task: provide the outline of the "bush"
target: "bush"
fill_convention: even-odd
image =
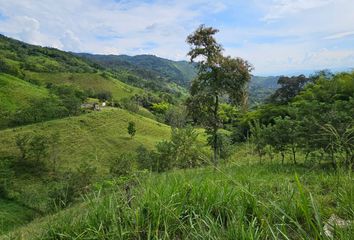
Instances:
[[[111,162],[110,171],[111,174],[115,176],[126,176],[130,174],[133,170],[133,164],[135,160],[135,158],[133,154],[129,153],[124,153],[119,156]]]
[[[137,161],[139,169],[147,169],[158,172],[162,172],[167,171],[173,168],[191,168],[199,166],[202,164],[203,156],[202,152],[199,150],[203,147],[199,145],[197,139],[198,135],[195,130],[191,127],[178,129],[176,128],[172,130],[171,138],[170,142],[165,140],[157,143],[155,151],[149,151],[145,148],[141,146],[137,149]]]
[[[44,135],[34,132],[29,133],[21,134],[16,135],[15,139],[16,143],[16,146],[19,151],[20,155],[17,161],[14,165],[18,173],[22,172],[36,174],[34,175],[41,174],[47,170],[45,164],[42,160],[47,157],[49,148],[48,138]]]
[[[141,145],[136,149],[136,153],[137,157],[136,156],[137,164],[138,168],[142,170],[148,169],[149,170],[155,170],[154,161],[152,156],[152,152],[151,152],[148,150],[142,145]]]
[[[50,187],[50,189],[48,195],[48,206],[49,210],[54,212],[62,209],[66,207],[68,207],[68,205],[74,201],[75,192],[75,188],[71,185],[69,181],[61,181],[59,182],[54,182]]]
[[[127,110],[131,112],[137,113],[139,111],[139,107],[137,103],[135,101],[128,98],[125,98],[121,100],[121,106],[122,108]]]

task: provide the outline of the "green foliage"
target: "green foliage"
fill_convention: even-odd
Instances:
[[[4,73],[9,74],[15,76],[22,76],[22,72],[21,74],[19,67],[16,64],[5,61],[5,59],[0,58],[0,73]]]
[[[268,140],[269,142],[269,137],[267,140],[267,128],[258,121],[252,121],[250,124],[250,140],[255,147],[255,149],[259,157],[260,164],[262,161],[262,156],[265,155],[265,148],[267,145]]]
[[[10,62],[10,61],[14,64],[0,64],[7,72],[18,77],[19,67],[22,71],[27,70],[37,72],[93,72],[94,69],[91,63],[89,63],[71,54],[52,48],[45,48],[28,44],[0,35],[0,55],[6,59],[1,59],[1,61]]]
[[[101,65],[102,66],[107,67],[118,72],[127,72],[131,74],[127,80],[130,83],[136,83],[138,82],[134,79],[139,77],[150,81],[148,82],[156,82],[155,86],[164,85],[169,82],[173,82],[186,87],[196,75],[196,70],[193,64],[191,64],[185,61],[173,61],[161,58],[151,55],[128,56],[124,55],[103,55],[79,54],[79,55]],[[144,87],[148,87],[147,83]]]
[[[36,222],[11,234],[13,238],[20,236],[27,239],[40,238],[44,239],[71,238],[100,239],[327,239],[323,230],[324,225],[333,214],[350,221],[353,217],[352,209],[353,203],[353,186],[350,172],[346,171],[335,174],[319,169],[309,169],[301,166],[257,165],[252,164],[248,166],[225,166],[216,171],[210,168],[185,171],[178,171],[156,175],[141,180],[137,177],[133,192],[132,202],[128,202],[129,195],[120,187],[115,186],[110,194],[97,194],[88,197],[84,204],[78,205],[62,213],[43,219],[40,223]],[[333,233],[340,239],[351,240],[353,233],[353,225],[346,228],[335,228]],[[339,194],[328,189],[338,189]]]
[[[135,136],[136,132],[136,127],[135,122],[132,121],[128,123],[128,129],[127,127],[128,133],[131,137],[132,138]]]
[[[193,168],[201,165],[206,160],[201,151],[201,146],[198,141],[198,133],[191,127],[187,127],[185,128],[173,128],[171,133],[171,137],[170,141],[161,141],[156,144],[156,150],[150,152],[145,148],[141,146],[136,150],[137,156],[137,162],[139,169],[146,169],[158,172],[163,172],[169,170],[173,168]]]
[[[35,173],[39,173],[43,170],[44,166],[43,160],[47,157],[49,148],[49,140],[46,136],[36,132],[27,133],[21,134],[16,135],[16,145],[18,149],[20,154],[18,164],[18,168],[28,172],[32,171]]]
[[[120,106],[121,104],[122,108],[127,110],[131,112],[137,113],[139,111],[139,107],[137,103],[133,100],[128,98],[125,98],[120,101]]]
[[[161,103],[156,103],[152,104],[151,110],[156,113],[161,114],[165,114],[169,108],[170,106],[170,104],[166,102],[159,102]]]
[[[192,62],[198,58],[198,76],[192,83],[190,94],[187,104],[193,119],[207,128],[207,132],[213,136],[214,163],[217,164],[217,160],[218,156],[217,151],[217,135],[221,121],[219,113],[220,98],[226,95],[234,105],[241,105],[244,109],[247,104],[247,85],[250,80],[250,72],[252,69],[248,62],[240,58],[223,57],[222,53],[222,49],[221,45],[217,43],[214,36],[219,30],[201,25],[194,33],[188,36],[187,41],[190,45],[191,49],[188,54]]]
[[[187,110],[185,106],[175,106],[171,105],[165,114],[165,120],[167,124],[174,128],[182,128],[186,126],[187,122]]]
[[[154,170],[155,172],[157,168],[155,164],[156,162],[153,158],[155,157],[154,154],[155,156],[154,152],[149,151],[147,148],[142,145],[140,145],[136,150],[136,158],[138,169],[145,170],[145,169],[153,171]]]
[[[306,84],[310,82],[311,80],[312,79],[306,77],[303,75],[298,75],[300,76],[289,77],[281,76],[278,80],[278,84],[281,86],[270,96],[268,101],[272,103],[285,104],[289,102],[302,91]]]
[[[57,118],[61,118],[67,116],[68,116],[69,110],[64,106],[62,101],[55,96],[52,95],[47,98],[37,100],[33,100],[30,102],[30,106],[15,113],[10,123],[10,126],[16,126],[45,121]]]
[[[135,161],[135,157],[133,154],[129,153],[123,153],[117,157],[111,162],[110,171],[110,172],[112,175],[120,177],[121,176],[126,176],[130,174],[133,170],[133,166]]]
[[[172,153],[172,157],[174,157],[173,164],[180,168],[191,168],[199,166],[201,164],[202,158],[200,150],[201,146],[198,143],[198,134],[191,126],[184,128],[177,129],[179,128],[174,128],[172,129],[170,145]],[[162,152],[159,149],[158,152]]]

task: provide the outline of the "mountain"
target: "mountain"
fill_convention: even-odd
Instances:
[[[187,89],[191,82],[197,75],[197,69],[194,65],[186,61],[174,61],[162,58],[152,55],[139,55],[135,56],[121,55],[100,55],[84,53],[76,53],[76,55],[89,60],[103,67],[108,68],[116,72],[120,73],[123,71],[127,71],[131,74],[137,75],[142,79],[134,83],[134,77],[127,78],[127,83],[143,87],[145,87],[140,84],[145,81],[149,84],[150,87],[156,85],[160,86],[158,90],[163,90],[164,87],[168,88],[171,82]],[[250,87],[250,104],[254,105],[263,101],[277,88],[277,82],[279,77],[275,76],[264,77],[258,76],[252,76]],[[152,89],[156,91],[156,87]],[[124,79],[121,76],[120,79]]]
[[[266,77],[256,76],[252,76],[252,78],[249,87],[249,102],[250,106],[254,106],[264,102],[278,87],[277,80],[278,82],[279,76],[270,76]]]
[[[26,43],[0,35],[0,114],[0,128],[6,126],[16,113],[27,108],[34,101],[46,99],[54,93],[53,89],[64,86],[69,86],[73,89],[84,92],[88,97],[94,97],[103,93],[109,93],[114,100],[118,101],[124,98],[129,98],[137,94],[142,94],[144,90],[127,84],[121,81],[115,76],[107,72],[104,68],[99,65],[67,52],[61,51],[57,49],[37,46]]]
[[[126,70],[137,73],[141,77],[152,80],[153,78],[167,81],[168,82],[172,82],[185,87],[189,86],[190,81],[196,76],[196,70],[193,64],[186,61],[174,61],[162,58],[152,55],[139,55],[135,56],[121,55],[99,55],[84,53],[78,53],[75,55],[83,57],[92,61],[104,67],[107,67],[114,70]]]

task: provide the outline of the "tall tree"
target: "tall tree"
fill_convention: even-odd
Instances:
[[[304,75],[301,75],[297,76],[289,77],[285,76],[281,76],[278,81],[278,85],[281,87],[277,89],[274,94],[273,93],[267,101],[271,103],[286,104],[289,102],[303,90],[306,84],[310,82],[314,79],[308,78]]]
[[[218,130],[221,126],[221,120],[219,114],[220,98],[227,99],[232,105],[239,105],[246,109],[247,103],[247,86],[251,76],[249,72],[253,69],[248,62],[240,58],[225,57],[222,53],[222,47],[213,36],[219,31],[213,28],[201,25],[196,31],[187,37],[187,43],[190,43],[191,48],[188,54],[192,63],[196,60],[198,68],[198,75],[192,83],[190,91],[191,95],[187,102],[189,112],[195,121],[200,123],[206,127],[207,133],[212,136],[212,146],[214,154],[213,159],[215,165],[218,160]]]

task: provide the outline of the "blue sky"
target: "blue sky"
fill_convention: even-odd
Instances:
[[[254,75],[292,74],[328,68],[335,69],[354,68],[354,0],[238,0],[230,1],[192,0],[72,0],[0,0],[0,33],[34,44],[54,47],[69,51],[111,54],[151,54],[175,60],[187,59],[188,46],[185,42],[186,37],[202,23],[220,29],[217,40],[224,46],[225,54],[246,59],[255,66]]]

